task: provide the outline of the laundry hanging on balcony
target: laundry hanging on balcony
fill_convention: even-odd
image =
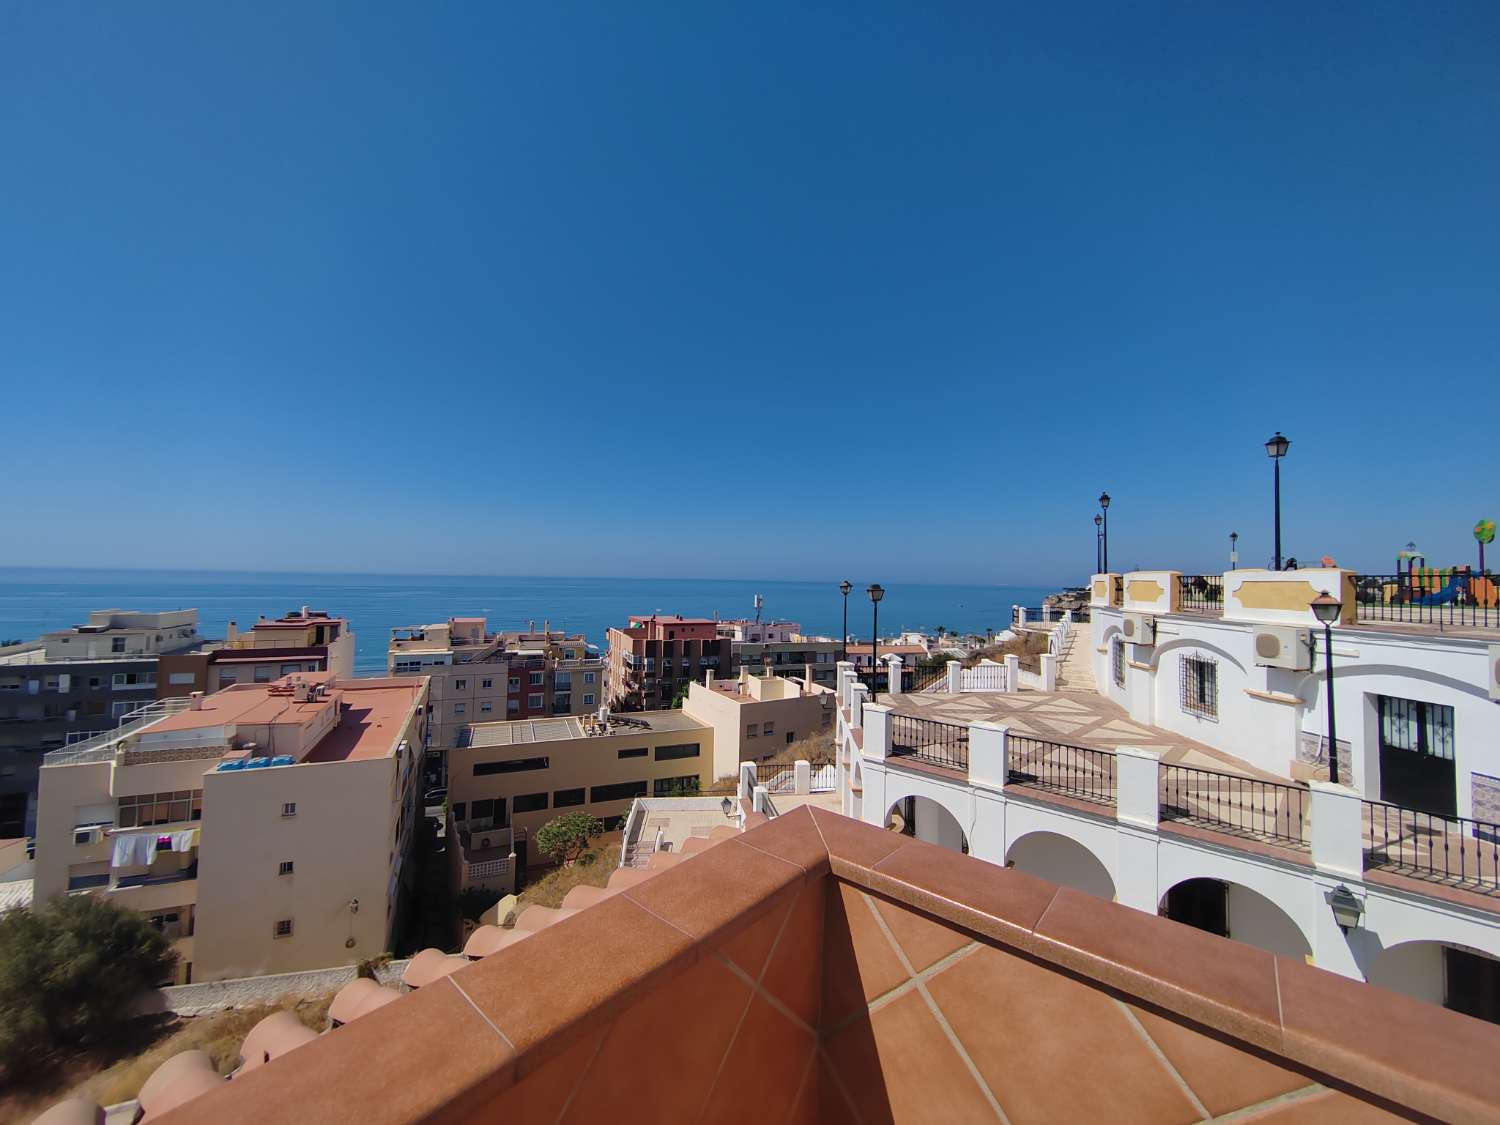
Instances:
[[[157,835],[153,833],[139,833],[115,836],[111,866],[116,868],[134,866],[149,866],[153,861],[157,848]]]
[[[171,847],[174,852],[181,853],[188,852],[197,845],[198,829],[189,829],[171,833]]]

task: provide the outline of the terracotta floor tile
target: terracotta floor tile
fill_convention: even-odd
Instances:
[[[1039,953],[1104,984],[1275,1052],[1282,1046],[1274,955],[1179,923],[1165,926],[1157,917],[1065,887],[1061,888],[1036,928],[1036,935],[1054,944],[1038,948]]]
[[[811,874],[826,872],[829,862],[828,851],[808,806],[802,806],[760,827],[737,837],[742,843],[796,864]]]
[[[697,938],[715,939],[740,918],[782,890],[802,880],[805,874],[799,867],[734,841],[726,841],[685,861],[670,872],[671,878],[656,878],[628,889],[623,896]]]
[[[654,917],[622,894],[601,902],[572,917],[465,968],[449,978],[501,1030],[521,1054],[582,1019],[591,1023],[612,1018],[634,995],[653,986],[656,978],[676,973],[699,956],[691,939],[664,921]]]
[[[860,890],[839,880],[829,880],[826,897],[827,911],[823,935],[821,1027],[827,1030],[910,977],[878,924]]]
[[[894,851],[912,842],[911,838],[875,827],[828,810],[809,808],[826,844],[831,861],[836,859],[861,867],[869,867]]]
[[[804,1073],[817,1045],[813,1034],[793,1024],[762,997],[755,996],[752,1002],[702,1113],[702,1121],[721,1123],[744,1122],[748,1125],[782,1122],[791,1111]]]
[[[927,981],[929,991],[1014,1125],[1054,1121],[1108,1121],[1120,1124],[1161,1125],[1192,1122],[1201,1117],[1181,1088],[1109,996],[1051,968],[989,946],[955,963]]]
[[[816,1065],[816,1093],[817,1097],[815,1121],[821,1125],[860,1125],[831,1071],[831,1062],[824,1051],[820,1051]],[[858,1075],[851,1075],[851,1080],[858,1080]]]
[[[974,940],[971,935],[948,924],[872,894],[870,898],[916,972],[920,972]]]
[[[607,1025],[601,1025],[582,1037],[571,1046],[544,1063],[532,1073],[519,1080],[496,1100],[464,1120],[476,1124],[499,1121],[524,1122],[555,1122],[594,1056],[601,1039],[609,1029]]]
[[[1131,1004],[1131,1010],[1153,1040],[1202,1102],[1216,1116],[1313,1084],[1312,1079],[1276,1065],[1231,1044]]]
[[[627,1106],[629,1120],[672,1122],[693,1120],[703,1103],[751,996],[749,987],[715,958],[705,958],[682,974],[664,983],[615,1020],[562,1121],[586,1123],[619,1119]]]
[[[826,898],[824,889],[831,880],[826,878],[808,880],[802,885],[763,975],[762,987],[812,1028],[818,1028],[821,1002]]]
[[[915,990],[882,1008],[867,1020],[857,1020],[836,1034],[825,1046],[832,1064],[844,1076],[864,1125],[892,1122],[911,1123],[929,1122],[951,1125],[956,1122],[991,1121],[996,1119],[988,1101],[923,1000]]]
[[[781,931],[788,912],[800,888],[793,887],[782,892],[773,898],[766,909],[737,927],[730,930],[720,941],[717,948],[752,979],[759,980],[774,941]]]
[[[1240,1119],[1246,1125],[1364,1125],[1390,1125],[1407,1120],[1368,1103],[1362,1102],[1339,1091],[1327,1090],[1293,1100]]]

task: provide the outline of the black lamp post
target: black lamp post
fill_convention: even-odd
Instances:
[[[1279,430],[1265,444],[1265,448],[1274,465],[1274,569],[1279,571],[1282,567],[1279,468],[1280,460],[1286,455],[1290,442]]]
[[[1110,497],[1106,491],[1100,495],[1099,502],[1102,514],[1100,518],[1101,522],[1101,560],[1102,564],[1101,572],[1108,573],[1108,538],[1107,513],[1110,503]]]
[[[1331,625],[1339,619],[1342,606],[1340,601],[1325,591],[1310,603],[1313,613],[1324,629],[1324,647],[1327,689],[1326,705],[1327,713],[1327,733],[1330,763],[1330,782],[1339,783],[1335,721],[1333,664],[1331,640]]]
[[[843,580],[839,587],[843,596],[843,630],[841,634],[841,662],[847,662],[847,646],[848,626],[847,622],[848,608],[848,597],[853,585],[847,580]]]
[[[875,681],[873,673],[878,671],[878,606],[884,595],[885,591],[879,584],[872,584],[866,590],[872,604],[872,669],[871,692],[873,697]]]
[[[1096,514],[1093,521],[1096,528],[1096,564],[1095,573],[1102,573],[1102,534],[1101,529],[1102,519],[1101,515]]]

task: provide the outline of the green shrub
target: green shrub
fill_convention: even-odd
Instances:
[[[554,818],[538,829],[534,836],[534,840],[540,852],[558,859],[565,864],[571,864],[584,850],[592,837],[601,834],[605,828],[599,819],[584,813],[569,813]]]

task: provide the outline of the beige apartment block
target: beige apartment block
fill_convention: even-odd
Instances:
[[[180,983],[339,966],[389,950],[415,873],[409,861],[418,811],[427,690],[425,679],[343,679],[324,673],[228,687],[213,695],[161,701],[116,731],[48,755],[41,772],[34,889],[38,900],[65,893],[95,893],[148,915],[174,942]]]
[[[470,834],[490,833],[494,847],[500,847],[498,833],[508,828],[528,835],[560,813],[579,811],[607,820],[625,816],[636,796],[670,796],[707,787],[713,779],[715,728],[680,710],[613,715],[606,719],[565,717],[474,725],[468,745],[450,753],[449,808],[468,849]]]
[[[247,630],[241,631],[236,622],[230,620],[224,641],[204,643],[192,651],[161,657],[157,691],[158,698],[184,697],[196,692],[210,694],[237,683],[267,683],[288,675],[328,671],[345,680],[354,672],[355,637],[346,620],[305,606],[278,619],[262,618]]]
[[[743,670],[737,679],[718,680],[708,673],[703,683],[692,683],[682,711],[714,729],[714,777],[721,778],[735,776],[740,762],[770,758],[785,751],[793,743],[832,732],[836,691],[811,681],[811,672],[802,679],[768,674],[756,677]]]

